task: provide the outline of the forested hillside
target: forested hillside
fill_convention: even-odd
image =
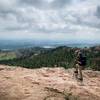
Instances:
[[[0,62],[0,64],[10,65],[17,66],[22,66],[28,68],[32,68],[49,67],[60,67],[58,66],[62,67],[67,68],[73,67],[75,58],[75,50],[76,52],[77,48],[68,47],[64,46],[60,46],[62,47],[58,47],[53,49],[40,48],[40,47],[24,49],[20,49],[12,52],[16,53],[14,54],[17,56],[12,59],[2,59],[1,57]],[[87,66],[85,67],[90,68],[91,68],[95,70],[100,70],[100,46],[94,46],[96,47],[84,48],[82,50],[84,54],[87,58]]]

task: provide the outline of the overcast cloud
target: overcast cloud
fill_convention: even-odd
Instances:
[[[76,40],[99,41],[100,39],[100,0],[0,0],[0,39],[26,39],[45,40],[54,40],[61,41]]]

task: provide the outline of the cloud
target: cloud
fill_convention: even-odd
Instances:
[[[70,4],[72,0],[54,0],[51,4],[51,8],[55,9],[53,8],[57,9],[60,9],[65,7],[66,5]]]
[[[100,6],[98,6],[97,9],[96,14],[99,19],[100,17]]]
[[[19,0],[19,2],[22,6],[22,4],[25,5],[33,6],[38,9],[45,9],[43,10],[52,9],[50,8],[54,9],[58,9],[61,8],[59,9],[63,8],[70,3],[71,3],[72,0]]]
[[[46,7],[47,6],[47,2],[43,0],[19,0],[19,3],[22,5],[33,6],[37,8],[38,9],[42,9]]]
[[[96,39],[100,40],[100,5],[99,0],[12,0],[14,1],[8,0],[2,0],[4,1],[0,1],[0,38],[6,38],[4,37],[13,38],[29,38],[45,40],[46,39],[50,40],[55,39],[58,41],[59,40],[71,40],[69,39],[75,40],[73,39],[80,40],[92,40]]]

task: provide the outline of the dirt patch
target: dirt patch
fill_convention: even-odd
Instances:
[[[1,65],[0,66],[0,100],[100,100],[100,72],[96,71],[86,70],[83,72],[84,78],[84,79],[83,83],[77,82],[73,77],[73,69],[70,69],[66,70],[62,68],[47,68],[33,69],[29,69],[18,67],[12,67]]]

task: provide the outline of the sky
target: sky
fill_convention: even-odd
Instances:
[[[0,0],[0,39],[16,39],[14,40],[21,39],[28,39],[46,41],[70,41],[77,42],[75,41],[85,42],[83,41],[92,42],[99,42],[100,44],[100,0]]]

